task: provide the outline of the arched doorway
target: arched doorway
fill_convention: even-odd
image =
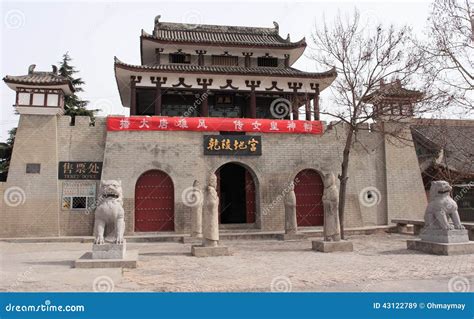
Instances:
[[[174,187],[171,178],[164,172],[157,170],[150,170],[141,175],[136,184],[135,191],[135,232],[142,232],[174,231]]]
[[[305,169],[298,173],[294,180],[295,186],[297,221],[298,226],[322,226],[324,222],[324,209],[322,199],[324,188],[323,182],[321,176],[316,171],[309,169]]]
[[[248,224],[255,223],[256,217],[256,184],[252,175],[244,166],[234,163],[227,163],[220,167],[216,172],[218,180],[218,185],[217,189],[219,196],[219,219],[221,224]]]

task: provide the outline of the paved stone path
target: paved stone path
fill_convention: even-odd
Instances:
[[[356,250],[352,253],[337,253],[325,254],[312,251],[310,240],[294,242],[269,241],[229,241],[223,243],[232,249],[234,256],[226,257],[200,258],[191,257],[190,244],[168,243],[128,243],[128,249],[138,249],[140,253],[138,269],[71,269],[72,261],[91,249],[91,244],[69,243],[44,243],[40,244],[14,243],[0,242],[0,291],[75,291],[110,290],[113,286],[114,291],[299,291],[448,291],[450,285],[452,290],[474,290],[474,255],[454,256],[434,256],[406,250],[405,240],[413,236],[393,234],[350,237]]]

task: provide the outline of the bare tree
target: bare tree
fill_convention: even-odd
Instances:
[[[431,88],[433,96],[438,96],[438,102],[444,106],[448,104],[456,105],[464,110],[474,111],[474,3],[470,0],[434,0],[428,23],[427,38],[425,42],[417,44],[426,59],[424,70],[425,81]]]
[[[314,46],[311,57],[322,67],[335,67],[338,75],[335,81],[330,87],[332,95],[331,101],[328,106],[321,109],[321,113],[335,118],[347,128],[340,173],[338,177],[340,181],[339,210],[342,237],[344,238],[344,214],[350,152],[358,131],[362,130],[381,115],[379,110],[375,106],[378,98],[371,96],[371,92],[379,87],[380,82],[389,82],[396,77],[398,83],[406,83],[414,73],[420,70],[422,58],[408,54],[411,50],[410,43],[410,29],[406,26],[399,28],[392,26],[385,27],[381,25],[370,27],[366,26],[361,22],[359,13],[356,9],[353,14],[349,16],[338,15],[328,26],[325,18],[321,25],[316,25],[312,38]],[[389,121],[402,123],[405,118],[413,116],[412,112],[393,112],[398,110],[398,105],[388,106],[397,110],[383,109],[384,114],[399,114],[395,117],[390,117]],[[396,135],[393,130],[389,133]]]

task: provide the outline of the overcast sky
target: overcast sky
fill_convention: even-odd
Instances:
[[[121,114],[128,114],[128,109],[122,107],[114,78],[113,61],[114,55],[126,63],[140,64],[139,36],[142,29],[152,33],[155,15],[161,15],[161,21],[206,24],[214,24],[273,27],[272,21],[278,21],[280,28],[280,33],[284,38],[289,32],[293,42],[306,36],[309,46],[311,30],[316,20],[322,18],[323,14],[330,20],[338,11],[351,13],[355,6],[360,10],[362,19],[375,24],[379,22],[411,25],[417,34],[423,31],[429,11],[430,1],[375,1],[369,2],[347,1],[308,1],[304,2],[290,1],[221,1],[207,2],[159,1],[155,0],[146,2],[132,1],[81,1],[77,2],[55,1],[51,2],[37,1],[1,1],[1,65],[0,74],[2,78],[6,75],[25,75],[30,64],[37,64],[36,71],[50,71],[52,64],[57,64],[62,54],[68,51],[73,59],[73,63],[80,71],[80,75],[86,83],[82,97],[90,101],[89,108],[102,108],[106,113]],[[0,141],[4,141],[10,128],[17,126],[19,117],[13,113],[14,93],[1,81]],[[318,71],[312,61],[304,56],[293,66],[306,71]]]

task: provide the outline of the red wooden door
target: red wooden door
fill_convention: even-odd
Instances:
[[[322,226],[324,219],[324,210],[322,201],[322,197],[324,188],[321,176],[314,170],[307,169],[300,172],[295,178],[296,212],[297,210],[297,222],[298,226]]]
[[[246,169],[245,174],[245,185],[246,207],[246,223],[255,223],[256,210],[255,189],[255,184],[251,174]]]
[[[174,188],[171,178],[164,172],[157,170],[146,172],[138,179],[135,190],[135,231],[140,232],[169,231],[174,231]]]

